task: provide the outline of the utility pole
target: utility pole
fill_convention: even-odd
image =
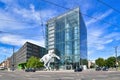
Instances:
[[[118,66],[117,57],[117,52],[118,46],[115,46],[115,51],[116,63],[115,62],[116,68],[116,72],[117,70],[117,64]]]

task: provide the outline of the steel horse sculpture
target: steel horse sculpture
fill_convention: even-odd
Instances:
[[[47,55],[46,53],[40,60],[42,62],[44,62],[44,68],[45,66],[46,70],[50,70],[51,69],[50,66],[51,59],[56,58],[60,60],[60,57],[55,54],[54,51],[55,50],[50,50]]]

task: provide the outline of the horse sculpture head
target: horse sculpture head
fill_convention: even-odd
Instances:
[[[58,59],[60,59],[60,57],[55,54],[54,50],[50,50],[48,53],[50,57],[51,55],[51,58],[55,58],[54,57]]]

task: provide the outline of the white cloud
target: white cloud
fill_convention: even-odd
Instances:
[[[92,29],[87,31],[91,32],[87,35],[92,35],[94,37],[100,37],[104,32],[100,29]]]
[[[97,50],[102,50],[106,47],[102,44],[99,44],[95,47],[97,47]]]
[[[47,17],[55,16],[53,15],[57,12],[52,9],[38,10],[36,12],[35,7],[33,4],[30,4],[30,9],[23,8],[17,7],[12,7],[7,11],[4,9],[0,9],[0,30],[6,31],[5,30],[7,29],[7,31],[12,30],[10,31],[14,30],[18,30],[27,29],[33,28],[37,26],[37,27],[39,26],[40,28],[41,21],[42,19],[42,23],[43,21],[45,25],[47,19],[49,18]],[[28,23],[33,23],[33,25],[32,25]],[[14,15],[11,15],[12,14]]]
[[[106,44],[108,44],[112,42],[114,40],[110,38],[105,37],[107,38],[103,37],[105,36],[105,30],[100,28],[101,29],[97,29],[93,28],[91,29],[89,29],[88,34],[88,47],[89,49],[93,48],[95,50],[93,51],[98,50],[102,50],[106,48]],[[107,37],[107,34],[106,35]]]
[[[94,53],[94,51],[90,50],[88,52],[88,56]]]
[[[6,31],[7,28],[7,31],[12,30],[18,30],[25,29],[34,28],[29,25],[27,24],[29,23],[26,23],[15,18],[16,17],[11,16],[11,13],[8,13],[2,10],[0,10],[0,30]]]
[[[107,40],[103,43],[107,44],[112,42],[113,40],[114,39],[109,39]]]
[[[37,12],[36,10],[35,12],[34,5],[30,5],[31,10],[29,10],[21,8],[13,7],[13,11],[14,11],[13,15],[11,15],[11,10],[9,13],[9,11],[7,12],[3,9],[4,10],[0,9],[0,19],[1,17],[0,24],[0,31],[8,32],[10,31],[12,33],[19,31],[22,31],[24,33],[23,31],[26,29],[31,29],[35,27],[35,26],[30,25],[32,24],[26,23],[23,21],[27,20],[28,20],[32,19],[35,23],[36,21],[36,25],[39,25],[40,21],[40,15],[39,11]],[[42,46],[44,46],[44,39],[41,39],[40,37],[41,36],[36,36],[34,37],[38,37],[40,38],[38,41],[38,39],[34,39],[30,37],[24,38],[26,35],[17,35],[7,34],[4,34],[0,35],[0,42],[5,44],[9,44],[19,46],[23,45],[26,41],[28,41],[36,44]],[[20,15],[24,16],[22,18],[22,19],[19,19],[21,17]],[[38,33],[41,34],[41,32]],[[22,21],[24,20],[23,19],[24,19],[26,20]],[[38,32],[34,33],[35,34]],[[47,17],[46,15],[45,17]],[[47,16],[47,13],[46,14]]]
[[[0,62],[1,62],[12,55],[12,48],[0,47]]]
[[[111,25],[98,24],[98,21],[101,20],[102,20],[108,16],[112,13],[112,10],[109,10],[103,13],[98,13],[100,14],[96,13],[93,15],[99,20],[91,19],[88,21],[86,21],[86,25],[89,27],[87,27],[88,31],[88,48],[89,52],[88,50],[89,54],[93,54],[97,52],[98,51],[104,50],[106,47],[106,45],[112,43],[114,39],[110,37],[108,39],[107,36],[109,34],[106,34],[106,29],[109,27],[106,27]],[[92,48],[92,52],[91,50]]]
[[[31,22],[36,23],[34,24],[39,25],[41,22],[41,18],[40,18],[41,16],[44,23],[45,24],[48,19],[56,15],[56,14],[60,14],[59,10],[58,9],[58,13],[56,9],[58,7],[55,7],[55,10],[51,8],[51,9],[46,8],[38,10],[34,10],[37,8],[31,3],[32,4],[26,6],[29,6],[29,9],[22,6],[22,9],[15,1],[17,0],[1,0],[3,1],[8,5],[10,5],[6,7],[6,10],[9,9],[9,11],[6,12],[5,10],[0,10],[0,17],[6,20],[10,19],[11,20],[15,21],[17,22],[3,21],[1,19],[0,24],[0,30],[4,30],[6,31],[10,30],[14,32],[15,31],[17,32],[18,30],[21,31],[27,28],[30,28],[35,27],[26,23],[22,23],[22,21]],[[102,50],[106,48],[106,45],[114,41],[114,39],[119,40],[120,40],[119,33],[111,33],[105,34],[105,32],[106,30],[102,28],[106,28],[106,26],[102,26],[100,23],[100,25],[96,25],[96,24],[98,20],[90,19],[91,20],[87,20],[86,22],[88,30],[88,55],[90,56],[92,54],[98,54],[95,52]],[[25,35],[13,35],[3,34],[5,35],[0,35],[0,41],[1,43],[15,45],[20,47],[21,46],[27,41],[34,43],[41,46],[44,46],[44,39],[40,39],[26,38]],[[66,4],[65,6],[70,7],[70,8],[76,5],[81,5],[80,7],[82,12],[86,14],[89,14],[88,10],[89,12],[94,11],[91,9],[93,6],[91,2],[92,1],[81,0],[74,1],[70,0],[70,1],[65,0]],[[112,10],[107,10],[109,11],[98,13],[97,10],[95,14],[93,14],[93,17],[97,17],[100,20],[102,20],[109,16],[112,12]],[[12,5],[11,9],[8,8],[11,6],[11,2],[14,6],[14,8]],[[61,2],[59,3],[63,3],[65,2]],[[9,13],[12,12],[13,14]],[[62,10],[63,9],[59,8],[60,9]],[[2,50],[1,54],[3,52]],[[82,3],[80,2],[82,1]],[[92,23],[92,27],[91,25]],[[4,48],[3,50],[5,50]],[[57,4],[57,1],[56,2]],[[41,35],[41,32],[40,33]]]
[[[57,12],[52,9],[48,9],[42,10],[41,9],[36,11],[35,8],[36,7],[32,4],[30,4],[30,10],[23,8],[21,8],[17,9],[19,8],[14,8],[14,10],[13,11],[17,14],[28,20],[32,20],[36,22],[38,24],[42,23],[41,22],[41,20],[45,23],[44,21],[47,21],[45,20],[55,15],[56,13]]]
[[[72,9],[72,8],[77,7],[79,6],[82,13],[86,14],[91,7],[92,7],[91,2],[92,1],[86,0],[79,0],[73,1],[75,0],[68,0],[70,1],[66,0],[65,2],[67,4],[63,6],[65,6]],[[83,6],[83,4],[84,4],[84,5]]]
[[[119,38],[120,33],[118,32],[113,32],[111,33],[110,33],[104,36],[104,38],[108,38],[111,39],[109,38],[113,39],[120,40],[120,36]]]
[[[4,47],[0,47],[0,53],[1,51],[0,55],[2,55],[2,54],[6,56],[6,55],[10,55],[9,54],[12,50],[12,49]]]
[[[5,3],[8,4],[15,2],[12,0],[0,0],[0,1]]]
[[[31,42],[44,47],[44,40],[40,39],[40,40],[29,39],[21,37],[23,36],[16,35],[12,35],[8,34],[10,35],[6,34],[8,35],[1,35],[0,38],[0,42],[6,44],[10,45],[21,46],[27,41]]]
[[[86,25],[89,26],[89,25],[94,23],[98,21],[99,20],[101,20],[108,16],[112,13],[112,10],[109,10],[107,11],[103,13],[101,13],[97,14],[99,13],[94,13],[96,14],[92,17],[97,18],[97,20],[95,19],[91,19],[88,21],[86,21]]]
[[[29,39],[25,39],[23,40],[25,44],[26,41],[28,41],[35,44],[40,46],[45,47],[45,41],[40,39],[41,40],[33,40]]]

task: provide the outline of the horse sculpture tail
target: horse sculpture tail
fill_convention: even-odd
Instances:
[[[40,61],[43,62],[43,59],[41,57]]]
[[[60,59],[60,57],[55,54],[54,55],[53,57],[56,57],[59,61]]]

